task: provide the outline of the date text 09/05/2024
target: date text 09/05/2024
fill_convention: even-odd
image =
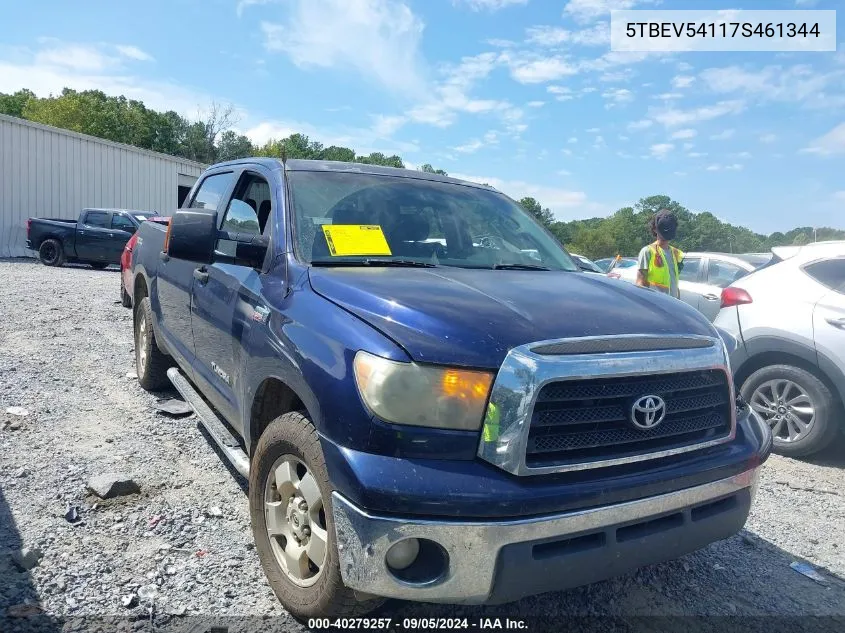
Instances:
[[[811,24],[805,23],[762,23],[732,22],[728,23],[664,22],[628,22],[626,26],[626,37],[631,38],[739,38],[779,38],[820,37],[820,28],[818,23]]]
[[[525,620],[506,618],[447,618],[429,617],[396,619],[392,618],[376,618],[359,617],[355,618],[322,618],[308,619],[308,629],[384,630],[391,629],[416,630],[526,630],[528,626]]]

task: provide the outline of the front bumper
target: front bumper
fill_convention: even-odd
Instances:
[[[333,493],[333,516],[338,540],[341,574],[346,585],[361,592],[387,597],[430,602],[471,604],[501,603],[544,592],[565,589],[606,579],[648,564],[672,559],[733,535],[745,524],[757,486],[759,467],[725,479],[643,499],[548,516],[514,520],[488,521],[432,520],[371,514],[357,507],[339,493]],[[439,577],[416,583],[399,580],[384,562],[388,550],[394,543],[410,537],[433,540],[446,551],[449,566]]]

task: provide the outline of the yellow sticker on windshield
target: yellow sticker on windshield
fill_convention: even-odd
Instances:
[[[391,255],[392,254],[380,225],[321,225],[328,245],[331,256]]]

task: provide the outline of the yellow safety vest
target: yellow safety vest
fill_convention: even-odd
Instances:
[[[658,242],[655,242],[650,245],[651,255],[647,276],[647,280],[649,284],[663,288],[668,291],[670,288],[670,271],[665,261],[665,257],[663,251],[660,247]],[[679,278],[678,264],[684,259],[684,252],[670,245],[670,250],[673,256],[673,263],[676,282]]]

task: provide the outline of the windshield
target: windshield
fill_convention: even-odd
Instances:
[[[520,207],[502,194],[474,187],[417,179],[356,173],[298,171],[287,173],[293,203],[295,247],[301,260],[322,265],[376,265],[380,262],[455,266],[466,268],[489,268],[541,269],[575,271],[577,267],[565,250]]]

